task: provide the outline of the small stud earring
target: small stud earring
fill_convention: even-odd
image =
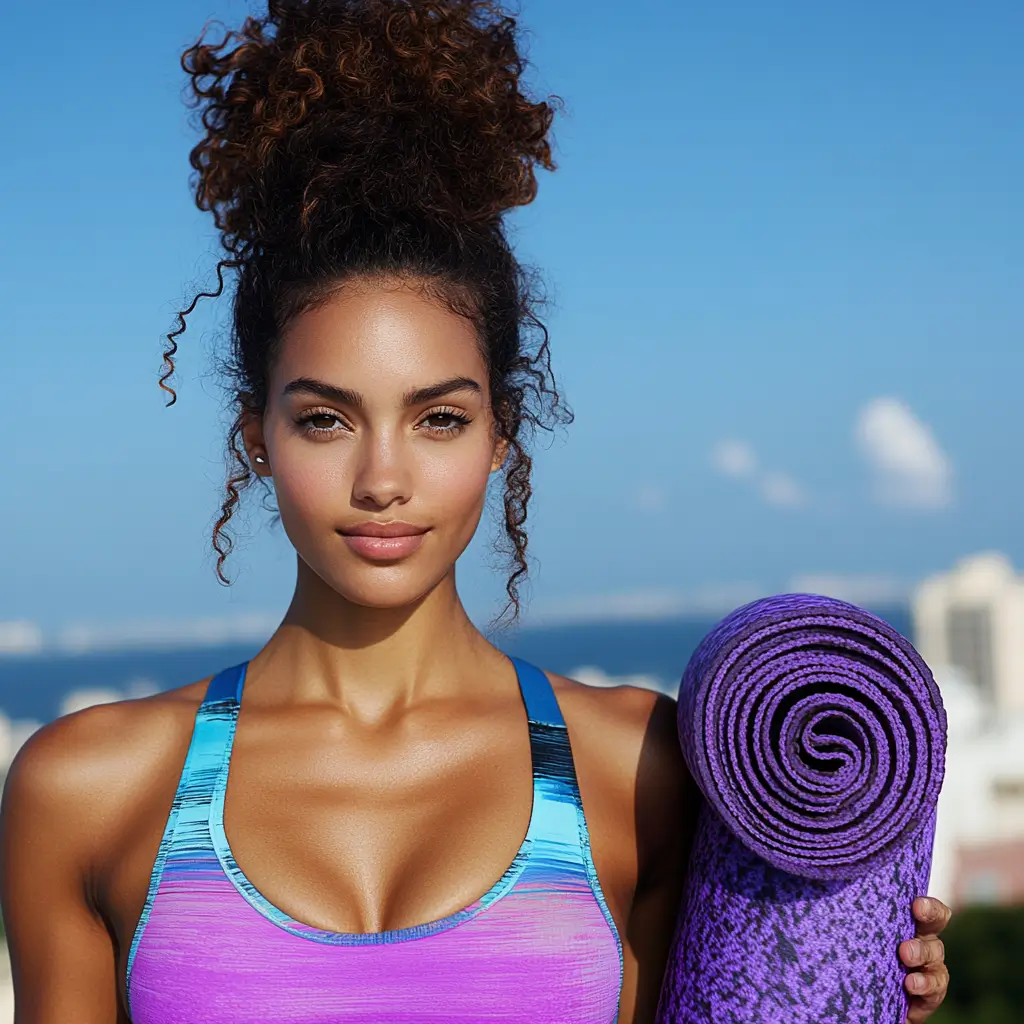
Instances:
[[[260,455],[256,455],[254,461],[258,464],[266,464],[266,459]]]

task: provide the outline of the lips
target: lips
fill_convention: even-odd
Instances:
[[[399,560],[413,553],[421,544],[428,529],[404,522],[394,521],[384,523],[368,521],[338,531],[353,552],[371,561],[394,561]]]

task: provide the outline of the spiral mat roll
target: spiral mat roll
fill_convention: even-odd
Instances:
[[[937,799],[943,776],[946,719],[932,674],[909,642],[884,621],[853,605],[817,595],[790,594],[754,602],[732,612],[706,636],[688,664],[679,690],[678,733],[687,764],[705,797],[658,1013],[659,1024],[867,1024],[903,1024],[907,1008],[897,944],[914,933],[911,900],[927,891]]]

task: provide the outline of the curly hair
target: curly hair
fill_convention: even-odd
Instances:
[[[504,533],[499,545],[511,562],[505,614],[519,616],[521,583],[528,572],[526,520],[531,491],[529,440],[534,430],[571,419],[552,378],[547,331],[538,317],[534,277],[515,259],[502,222],[506,210],[532,202],[537,190],[535,166],[554,170],[548,135],[558,100],[532,101],[520,86],[526,63],[518,50],[516,21],[491,0],[270,0],[267,13],[209,43],[206,31],[181,57],[204,136],[190,153],[196,205],[213,216],[224,252],[216,265],[216,287],[197,293],[168,335],[160,385],[175,402],[171,378],[179,339],[198,300],[223,295],[228,271],[234,283],[228,374],[236,412],[228,440],[229,470],[225,495],[213,533],[218,577],[227,584],[223,566],[233,544],[227,527],[253,475],[241,440],[245,415],[265,409],[268,375],[283,328],[297,315],[325,300],[346,280],[368,276],[409,278],[424,283],[432,296],[473,321],[486,359],[496,430],[509,451],[504,466]]]

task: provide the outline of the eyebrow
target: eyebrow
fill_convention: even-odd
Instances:
[[[315,395],[331,402],[362,408],[364,404],[362,396],[359,392],[312,378],[300,377],[288,383],[283,390],[284,395],[297,394]],[[403,396],[403,406],[408,407],[429,403],[458,392],[472,392],[481,395],[483,390],[479,383],[471,378],[459,376],[407,391]]]

